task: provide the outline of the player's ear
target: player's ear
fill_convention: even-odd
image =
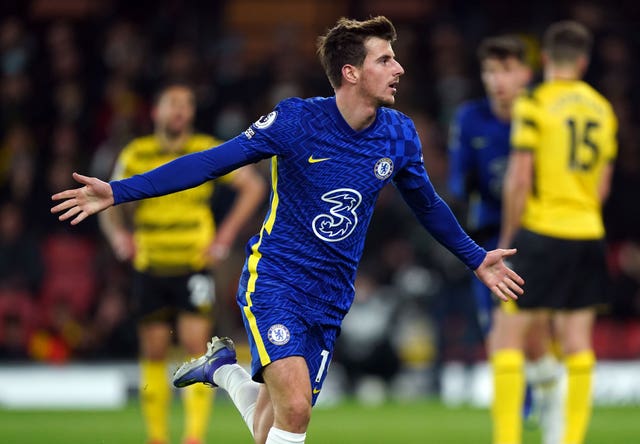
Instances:
[[[356,84],[359,77],[359,72],[358,68],[354,66],[349,64],[345,64],[342,68],[342,73],[343,79],[347,82],[351,84]]]

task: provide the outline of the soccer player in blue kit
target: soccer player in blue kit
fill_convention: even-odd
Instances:
[[[523,279],[505,265],[503,258],[515,254],[515,249],[486,251],[467,236],[443,200],[436,194],[424,167],[419,139],[411,119],[387,107],[394,104],[394,98],[403,70],[391,49],[397,35],[391,22],[382,16],[363,21],[340,19],[318,42],[318,54],[336,95],[328,98],[286,99],[235,138],[211,150],[184,156],[147,173],[108,183],[74,173],[74,178],[84,187],[59,192],[51,198],[63,201],[51,209],[73,225],[112,205],[175,192],[217,177],[243,165],[271,157],[272,166],[271,203],[259,234],[248,241],[247,256],[237,294],[252,353],[251,375],[237,364],[233,344],[229,338],[213,338],[205,355],[180,367],[174,375],[174,384],[180,387],[200,382],[226,389],[257,443],[304,443],[312,408],[322,387],[342,320],[353,300],[356,269],[362,253],[366,232],[380,189],[392,181],[424,227],[463,262],[501,299],[516,299],[522,292]]]
[[[493,249],[497,247],[502,215],[502,186],[510,151],[511,113],[514,101],[524,90],[531,79],[531,70],[527,64],[525,43],[518,37],[513,35],[502,35],[483,39],[477,51],[486,98],[468,102],[460,106],[451,125],[449,187],[455,197],[468,202],[470,207],[468,225],[476,241],[486,249]],[[548,313],[537,313],[535,321],[529,331],[527,342],[527,379],[533,390],[536,411],[539,415],[544,444],[553,444],[559,442],[562,426],[562,409],[563,405],[560,380],[562,369],[557,359],[549,352],[550,336],[550,318]],[[492,338],[504,330],[511,321],[509,310],[513,309],[513,304],[499,304],[485,285],[475,278],[472,282],[472,290],[476,301],[479,325],[486,339],[488,351],[495,370],[499,370],[506,365],[493,357]],[[506,372],[500,371],[500,379],[494,386],[493,413],[496,435],[500,435],[502,429],[511,425],[509,416],[520,411],[516,406],[507,406],[502,395],[511,390],[508,378],[502,377]]]

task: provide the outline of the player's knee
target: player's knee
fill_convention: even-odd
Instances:
[[[296,433],[302,433],[306,432],[310,420],[311,412],[311,402],[305,397],[300,396],[289,400],[285,405],[277,407],[276,420],[284,426],[286,426],[286,430]]]

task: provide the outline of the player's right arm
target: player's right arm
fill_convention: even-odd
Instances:
[[[73,178],[84,186],[80,188],[65,190],[52,196],[53,201],[63,201],[52,208],[51,213],[61,213],[58,220],[63,221],[71,219],[71,224],[76,225],[91,215],[98,213],[114,205],[172,193],[197,186],[209,180],[214,179],[242,166],[265,158],[266,154],[256,151],[245,151],[237,140],[241,135],[215,148],[182,156],[168,163],[150,171],[124,179],[112,181],[108,183],[94,177],[89,177],[74,173]]]

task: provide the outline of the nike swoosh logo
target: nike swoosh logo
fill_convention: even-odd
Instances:
[[[316,163],[326,161],[332,159],[330,158],[313,158],[313,155],[311,155],[310,157],[309,155],[308,162],[311,163]]]
[[[316,388],[313,388],[312,392],[314,395],[320,393],[320,390]]]

